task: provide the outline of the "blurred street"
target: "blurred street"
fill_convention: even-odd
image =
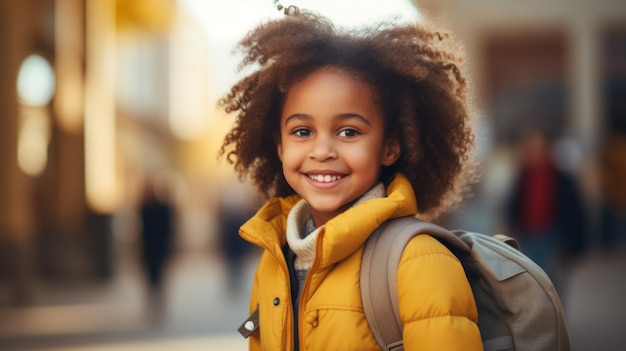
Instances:
[[[226,285],[225,268],[219,257],[212,256],[205,252],[195,252],[176,255],[167,274],[163,302],[155,301],[155,306],[147,305],[146,291],[139,267],[131,253],[121,254],[118,275],[108,283],[82,283],[78,286],[60,284],[56,286],[40,286],[37,290],[37,300],[40,306],[0,308],[0,350],[186,350],[234,350],[245,349],[247,344],[236,332],[239,325],[247,316],[248,297],[253,271],[253,265],[246,265],[246,276],[242,276],[240,289],[229,291]]]
[[[575,268],[568,288],[563,297],[563,303],[568,320],[568,324],[573,350],[581,351],[604,350],[623,350],[626,343],[626,337],[623,326],[624,314],[626,310],[626,302],[624,298],[626,294],[626,276],[624,272],[626,268],[626,251],[622,249],[618,252],[606,254],[595,253],[590,255]]]
[[[173,264],[164,303],[163,319],[159,322],[146,312],[144,292],[138,270],[131,257],[121,260],[119,276],[109,284],[81,288],[76,296],[70,288],[61,286],[42,288],[41,293],[48,304],[41,307],[15,307],[0,311],[0,350],[46,350],[50,351],[73,350],[97,351],[120,350],[246,350],[247,343],[234,331],[246,316],[248,291],[254,266],[254,259],[249,260],[240,293],[229,292],[225,285],[224,272],[221,261],[201,252],[190,254],[178,255]],[[626,249],[606,254],[591,253],[576,266],[563,296],[563,303],[567,313],[573,350],[621,350],[626,341],[621,325],[622,315],[626,310],[626,278],[623,273],[626,269]]]

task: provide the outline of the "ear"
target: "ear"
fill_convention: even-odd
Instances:
[[[277,149],[277,154],[281,163],[283,160],[283,150],[282,143],[280,138],[276,138],[275,141]]]
[[[399,142],[397,138],[393,137],[389,137],[385,142],[384,149],[381,162],[383,166],[390,166],[397,161],[401,154],[401,147]]]

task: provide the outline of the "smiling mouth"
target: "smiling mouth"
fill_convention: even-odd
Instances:
[[[336,181],[342,178],[344,176],[340,175],[316,175],[312,174],[314,175],[306,175],[312,180],[318,182],[324,183],[328,183]]]

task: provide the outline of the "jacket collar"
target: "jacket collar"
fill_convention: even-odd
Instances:
[[[386,189],[387,197],[371,199],[354,206],[327,222],[320,233],[317,245],[317,260],[321,268],[327,267],[345,258],[361,246],[373,231],[387,219],[417,214],[417,205],[412,187],[406,176],[398,174]],[[292,207],[299,201],[300,197],[294,195],[284,198],[275,198],[270,200],[248,221],[240,228],[240,235],[246,240],[271,252],[276,256],[282,256],[281,248],[286,242],[285,232],[287,216]]]

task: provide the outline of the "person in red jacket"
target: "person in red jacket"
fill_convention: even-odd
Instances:
[[[226,136],[220,151],[242,176],[249,175],[260,190],[271,199],[239,230],[242,238],[264,249],[255,277],[250,300],[250,317],[239,330],[250,339],[250,350],[380,350],[368,325],[361,300],[359,276],[363,247],[369,235],[387,219],[417,214],[431,220],[446,211],[461,199],[474,175],[470,155],[473,144],[466,81],[461,72],[460,57],[456,51],[445,51],[450,37],[424,24],[379,23],[365,30],[340,29],[323,16],[290,6],[283,18],[258,25],[238,45],[245,55],[241,67],[250,66],[257,68],[233,86],[219,104],[228,112],[236,115],[235,125]],[[482,350],[475,300],[460,261],[442,244],[428,235],[418,235],[408,244],[399,265],[398,286],[405,350]]]
[[[522,134],[520,142],[521,159],[518,175],[514,181],[506,207],[506,217],[508,229],[518,240],[524,253],[546,271],[562,294],[564,294],[564,284],[571,263],[584,253],[587,245],[587,218],[582,194],[573,176],[566,171],[558,167],[554,157],[554,138],[549,131],[531,127]]]

